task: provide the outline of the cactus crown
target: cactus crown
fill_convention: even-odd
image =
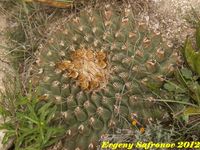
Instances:
[[[99,87],[104,87],[108,77],[108,67],[106,61],[106,53],[102,51],[96,51],[83,49],[79,49],[75,51],[73,51],[71,57],[71,61],[67,60],[59,61],[57,64],[57,69],[59,69],[61,71],[67,71],[68,76],[76,80],[79,86],[84,90],[94,90],[98,88]]]

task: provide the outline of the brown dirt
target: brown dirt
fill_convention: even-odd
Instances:
[[[5,90],[4,87],[3,80],[6,76],[6,72],[8,71],[9,72],[11,71],[11,67],[7,64],[9,64],[8,59],[8,52],[6,50],[7,44],[6,44],[7,42],[5,34],[5,30],[7,26],[6,17],[0,10],[0,91],[4,91]],[[6,145],[2,145],[1,141],[2,141],[4,134],[4,132],[2,131],[0,131],[0,150],[7,150],[9,146],[8,145],[10,144]],[[0,123],[4,121],[2,119],[0,115]],[[1,4],[0,6],[1,8]]]
[[[0,14],[0,90],[4,89],[3,88],[3,85],[2,80],[5,74],[4,73],[7,67],[7,63],[6,63],[7,61],[5,57],[6,53],[5,51],[6,43],[6,39],[4,35],[4,31],[6,27],[6,20],[5,16],[1,13]]]

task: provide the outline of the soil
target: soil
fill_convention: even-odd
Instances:
[[[6,33],[4,31],[6,27],[6,18],[1,12],[0,14],[0,90],[4,89],[3,88],[3,85],[2,80],[5,74],[4,73],[6,69],[7,65],[6,61],[7,63],[7,61],[5,57],[6,53],[5,49],[6,45],[6,39],[4,34]]]
[[[11,66],[9,66],[8,57],[5,56],[8,56],[8,52],[6,50],[7,44],[6,44],[7,42],[5,34],[5,32],[7,25],[6,17],[1,11],[1,9],[0,10],[0,91],[4,91],[5,89],[4,90],[4,85],[3,80],[4,80],[6,76],[6,71],[11,72]],[[2,131],[0,131],[0,150],[7,150],[9,146],[8,145],[10,144],[6,145],[2,145],[1,141],[2,141],[4,134],[4,132]],[[0,116],[0,123],[4,121],[3,120]],[[1,7],[1,3],[0,6]]]
[[[194,26],[191,22],[195,20],[194,15],[195,17],[194,12],[198,15],[200,16],[200,1],[198,0],[146,0],[147,4],[148,2],[148,7],[147,11],[144,11],[139,14],[139,18],[147,23],[151,29],[152,28],[154,30],[158,30],[162,35],[164,40],[171,44],[176,44],[178,48],[179,47],[182,46],[187,36],[192,36],[195,30]]]

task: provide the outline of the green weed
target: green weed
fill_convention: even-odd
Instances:
[[[199,82],[200,76],[200,51],[199,53],[200,45],[200,26],[198,26],[196,32],[196,44],[197,50],[195,50],[192,42],[191,39],[187,38],[183,51],[183,56],[184,54],[186,64],[181,68],[177,68],[174,79],[168,80],[164,87],[169,93],[168,94],[169,97],[173,97],[173,100],[169,101],[175,106],[171,107],[173,114],[174,117],[184,122],[181,127],[184,135],[184,134],[195,135],[200,133],[199,126],[200,128],[200,80]]]
[[[5,135],[3,139],[3,144],[7,143],[10,139],[14,139],[15,150],[41,150],[46,147],[51,145],[58,141],[61,137],[64,130],[64,128],[60,126],[53,123],[54,117],[57,112],[57,107],[49,102],[41,102],[36,94],[29,92],[29,95],[24,95],[20,89],[22,89],[18,81],[16,79],[12,82],[15,84],[6,84],[6,92],[1,93],[1,103],[0,110],[1,114],[4,118],[4,123],[0,127],[1,130],[5,130]]]

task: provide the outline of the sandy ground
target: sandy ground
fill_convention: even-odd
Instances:
[[[141,11],[140,15],[139,13],[139,18],[144,21],[148,23],[150,28],[154,30],[158,30],[162,33],[164,40],[172,44],[175,42],[180,44],[181,45],[184,41],[187,35],[192,35],[195,31],[193,27],[186,20],[186,18],[191,17],[189,11],[190,13],[192,7],[200,14],[198,11],[200,10],[200,0],[142,0],[147,2],[147,8]],[[2,80],[5,76],[5,70],[7,70],[10,68],[6,62],[8,61],[6,57],[6,50],[2,47],[6,47],[6,39],[4,33],[6,26],[6,17],[0,12],[0,90],[4,90]],[[7,149],[0,144],[0,150],[5,150]],[[0,142],[4,133],[0,132]],[[136,1],[140,1],[141,0],[136,0]]]
[[[2,80],[5,74],[4,74],[6,70],[7,66],[8,67],[7,63],[7,59],[5,57],[6,53],[5,49],[6,45],[6,40],[4,34],[6,33],[4,32],[6,27],[6,19],[4,15],[0,12],[0,90],[4,89],[3,88],[3,85]]]
[[[4,73],[6,64],[4,62],[5,59],[4,58],[5,50],[4,52],[3,48],[5,45],[5,39],[3,34],[4,34],[3,30],[4,31],[6,27],[6,21],[5,16],[3,16],[0,12],[0,90],[1,90],[5,89],[3,87],[2,79],[3,79],[5,75]],[[2,140],[4,133],[2,132],[0,132],[0,141]],[[4,148],[2,144],[0,142],[0,149],[3,150]]]
[[[11,67],[7,64],[9,64],[8,60],[6,49],[5,51],[7,44],[6,46],[5,30],[7,26],[6,17],[5,15],[1,13],[1,10],[0,13],[0,90],[2,91],[6,90],[4,88],[3,80],[6,76],[6,72],[9,71],[9,72],[11,71]],[[3,139],[4,133],[3,131],[0,131],[0,150],[6,150],[8,146],[8,145],[3,146],[1,143],[2,139]],[[0,123],[2,122],[2,118],[0,116]]]
[[[165,40],[170,43],[174,43],[178,44],[178,46],[182,45],[188,35],[193,35],[193,34],[195,30],[192,25],[192,24],[187,21],[189,20],[193,20],[192,9],[194,9],[196,14],[200,15],[200,0],[146,0],[148,4],[148,7],[146,11],[141,12],[139,18],[145,21],[150,25],[148,26],[154,30],[158,30],[162,33],[164,40]]]

